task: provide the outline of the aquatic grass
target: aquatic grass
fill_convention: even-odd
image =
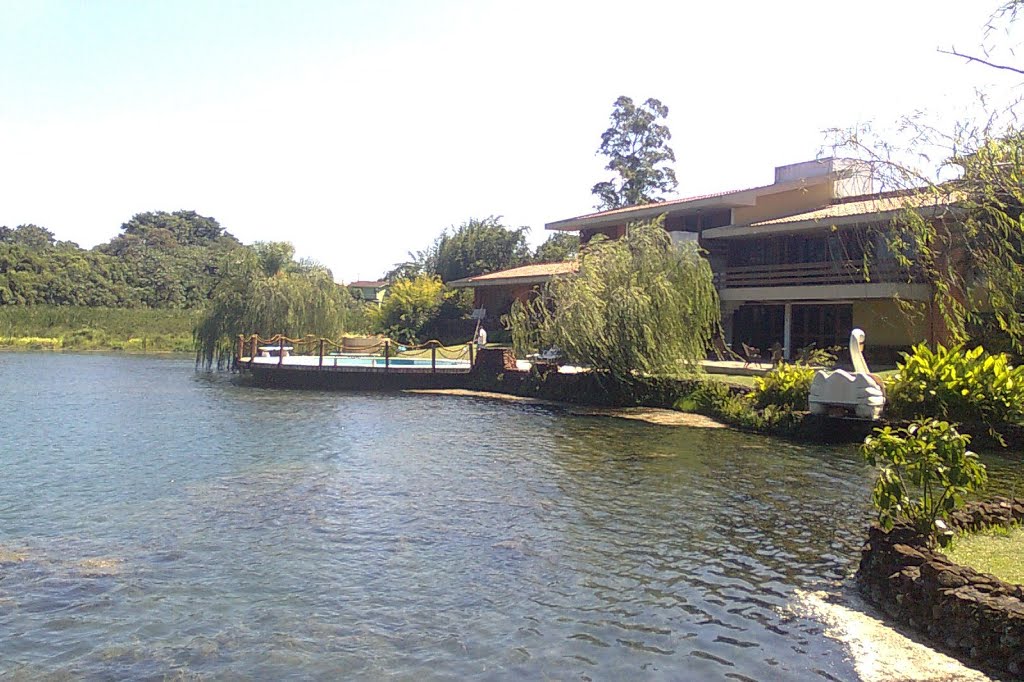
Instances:
[[[977,533],[962,534],[955,537],[951,545],[944,550],[947,557],[954,562],[997,577],[1007,582],[1015,584],[1024,584],[1024,527],[1014,525],[1008,528],[1004,526],[996,526]]]

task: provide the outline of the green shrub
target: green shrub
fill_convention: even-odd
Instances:
[[[889,529],[898,521],[907,521],[934,541],[937,520],[945,519],[963,503],[965,494],[981,489],[987,482],[986,468],[969,449],[970,436],[959,433],[955,427],[944,421],[925,419],[913,423],[906,428],[885,427],[877,430],[863,442],[862,453],[869,464],[882,466],[872,494],[881,527]]]
[[[702,382],[694,391],[676,401],[675,408],[681,411],[701,413],[713,417],[738,428],[746,430],[781,434],[794,431],[800,421],[800,416],[790,406],[769,404],[758,410],[752,394],[736,394],[725,384],[718,381],[710,380]]]
[[[88,328],[81,328],[68,333],[63,338],[63,347],[69,349],[93,349],[101,347],[110,347],[111,342],[106,332],[100,329]]]
[[[898,418],[934,417],[966,423],[981,423],[993,430],[1001,424],[1024,424],[1024,366],[1013,368],[1006,356],[986,353],[981,345],[969,351],[958,345],[948,349],[940,345],[934,353],[923,343],[913,348],[911,353],[904,353],[897,373],[887,386],[888,409],[891,415]]]
[[[792,364],[782,363],[774,368],[762,377],[755,379],[755,389],[752,396],[756,408],[761,409],[771,406],[793,410],[807,411],[808,405],[809,388],[815,373],[814,368],[801,364]]]
[[[836,346],[820,348],[813,345],[799,350],[796,359],[796,363],[814,367],[823,367],[827,369],[831,369],[835,366],[838,355],[843,350],[841,346]]]

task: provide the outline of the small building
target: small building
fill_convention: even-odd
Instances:
[[[454,288],[472,288],[474,295],[474,309],[485,309],[486,314],[482,321],[483,326],[491,334],[502,329],[499,318],[510,311],[513,302],[517,300],[527,300],[544,284],[556,276],[574,273],[578,265],[575,260],[551,263],[533,264],[496,272],[451,281],[447,285]]]
[[[352,296],[358,300],[375,302],[379,305],[383,301],[388,285],[387,280],[380,280],[376,281],[356,281],[346,285]]]

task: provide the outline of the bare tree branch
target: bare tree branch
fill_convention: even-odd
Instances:
[[[951,50],[946,50],[938,49],[938,52],[959,57],[965,59],[969,62],[977,62],[997,69],[1010,71],[1024,76],[1024,69],[1008,65],[999,64],[977,57],[959,52],[954,48]]]

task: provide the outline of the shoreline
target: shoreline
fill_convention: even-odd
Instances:
[[[590,406],[540,398],[496,392],[465,389],[406,389],[403,393],[483,399],[529,405],[555,407],[575,416],[587,416],[608,417],[631,420],[662,426],[718,429],[731,427],[723,423],[703,415],[656,407],[612,407]]]

